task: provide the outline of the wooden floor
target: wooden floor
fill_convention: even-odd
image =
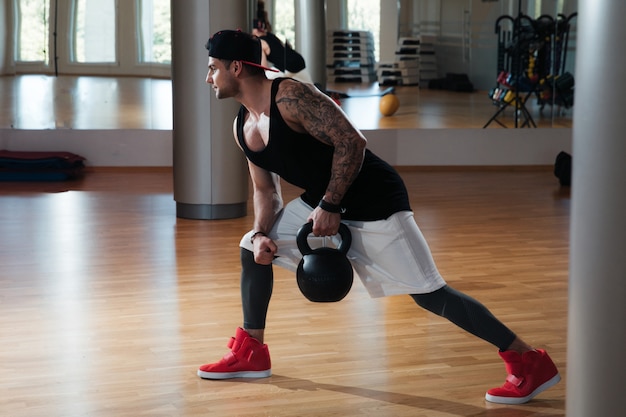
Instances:
[[[172,130],[172,102],[171,81],[162,79],[136,78],[92,77],[29,75],[0,76],[0,129],[147,129]],[[329,89],[348,93],[350,97],[341,101],[342,108],[360,129],[451,128],[482,128],[498,109],[488,97],[487,92],[463,93],[422,89],[415,86],[395,87],[401,104],[400,108],[392,117],[382,117],[378,109],[379,97],[375,95],[382,89],[378,85],[344,84],[329,84]],[[532,98],[526,103],[530,113],[538,127],[572,127],[572,109],[565,109],[548,107],[541,109]],[[509,107],[499,119],[508,127],[515,127],[515,112]],[[198,79],[198,88],[206,88],[207,94],[213,93]],[[498,123],[491,123],[489,128],[499,128]],[[523,119],[518,115],[518,124],[522,125]]]
[[[170,170],[117,170],[92,171],[82,180],[57,183],[0,183],[0,415],[15,417],[60,416],[240,416],[513,417],[565,416],[569,196],[549,171],[438,171],[402,170],[416,215],[441,271],[451,285],[481,300],[502,320],[534,346],[548,349],[565,380],[524,406],[508,406],[486,403],[484,390],[502,383],[506,374],[494,347],[465,333],[448,322],[418,308],[406,295],[372,300],[358,281],[346,299],[336,304],[316,305],[300,296],[292,274],[277,268],[266,339],[272,353],[273,377],[256,380],[207,381],[196,377],[197,365],[222,357],[226,342],[240,322],[238,239],[252,224],[251,216],[231,220],[203,221],[176,218],[172,190],[172,176]],[[285,197],[293,197],[298,191],[286,186]]]

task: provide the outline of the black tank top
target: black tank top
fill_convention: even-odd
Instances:
[[[263,150],[256,152],[249,149],[244,140],[243,126],[248,111],[243,105],[238,113],[237,126],[237,134],[239,143],[247,158],[257,166],[277,174],[285,181],[305,190],[301,197],[310,207],[315,207],[326,191],[330,178],[333,153],[333,147],[325,144],[308,134],[295,132],[286,124],[276,105],[275,98],[278,86],[285,78],[278,78],[273,81],[271,93],[270,124],[269,139],[267,145]],[[341,214],[343,219],[368,221],[385,219],[398,211],[411,210],[406,188],[399,174],[387,163],[366,149],[362,166],[358,175],[344,196],[340,206],[346,211]]]

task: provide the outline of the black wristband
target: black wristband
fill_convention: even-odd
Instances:
[[[319,207],[328,212],[333,213],[341,213],[341,206],[339,205],[334,204],[326,202],[324,199],[321,199],[318,205],[318,207]]]
[[[267,234],[261,231],[257,231],[253,233],[250,238],[250,242],[253,244],[255,238],[259,235],[263,236],[267,236]]]

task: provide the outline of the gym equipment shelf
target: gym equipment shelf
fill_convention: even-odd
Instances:
[[[496,87],[489,92],[489,97],[498,108],[483,128],[488,127],[493,121],[503,127],[507,127],[505,123],[498,119],[508,107],[512,107],[514,111],[514,128],[537,127],[526,105],[529,99],[535,94],[542,111],[545,105],[571,107],[573,103],[574,77],[569,73],[564,73],[571,20],[578,14],[574,13],[569,16],[559,15],[556,19],[546,15],[533,19],[521,13],[521,6],[517,18],[507,15],[500,16],[496,21],[495,32],[498,37],[498,49]]]
[[[328,82],[335,83],[343,82],[362,83],[371,83],[377,80],[374,51],[373,36],[370,31],[334,30],[327,31],[327,54],[326,58],[327,78]]]

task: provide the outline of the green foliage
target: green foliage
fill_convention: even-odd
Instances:
[[[171,63],[171,27],[170,4],[170,0],[153,0],[154,9],[153,10],[154,17],[153,38],[153,52],[152,57],[154,62],[161,63]]]
[[[47,62],[49,58],[48,50],[49,38],[49,0],[20,0],[18,5],[20,12],[18,45],[17,52],[17,60],[31,62]]]

